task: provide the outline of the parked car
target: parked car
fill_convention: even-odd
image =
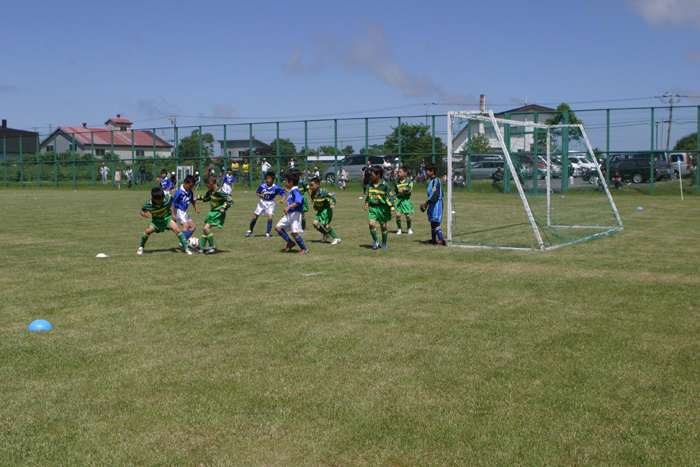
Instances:
[[[649,158],[629,158],[625,159],[618,159],[610,163],[609,169],[610,171],[610,179],[619,173],[623,181],[631,181],[635,183],[649,182],[652,168]],[[658,176],[658,169],[654,165],[653,170],[655,180]]]
[[[692,167],[692,163],[693,159],[691,154],[682,152],[675,152],[669,154],[669,160],[674,178],[676,178],[679,176],[685,176],[689,175]]]
[[[669,159],[667,154],[662,152],[654,152],[653,156],[655,171],[654,169],[655,176],[654,180],[657,181],[666,178],[672,178],[672,172],[670,169]],[[648,152],[641,152],[637,153],[613,154],[608,157],[612,168],[612,164],[622,160],[640,160],[649,162],[652,157],[652,153]]]
[[[362,169],[366,164],[368,157],[372,165],[382,166],[385,160],[385,156],[377,155],[353,155],[344,157],[342,160],[338,160],[338,168],[343,167],[350,181],[357,180],[362,180]],[[334,183],[336,179],[336,170],[335,165],[332,161],[330,165],[323,173],[321,179],[329,183]]]
[[[596,164],[588,155],[570,154],[568,158],[569,163],[573,170],[572,174],[574,177],[578,177],[582,176],[584,172],[588,171],[595,170]]]
[[[498,161],[484,161],[478,162],[471,164],[469,172],[472,179],[487,179],[491,178],[491,174],[499,168],[502,170],[504,169],[504,160]]]

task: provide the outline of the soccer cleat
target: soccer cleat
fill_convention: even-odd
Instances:
[[[430,240],[428,243],[428,244],[433,245],[437,245],[438,243],[438,242],[434,240]]]
[[[290,242],[287,243],[285,250],[285,252],[289,252],[295,245],[295,243],[290,241]]]
[[[381,248],[385,250],[388,249],[387,244],[383,243],[381,244]]]
[[[437,244],[439,246],[447,246],[446,242],[438,241]]]
[[[204,249],[198,249],[200,250],[196,251],[196,254],[205,254],[206,252],[206,250]]]
[[[185,247],[181,242],[179,245],[178,243],[178,248],[183,252],[187,251],[185,249]]]
[[[407,235],[412,235],[413,233],[412,229],[410,228],[409,228],[407,233],[409,234]]]
[[[309,252],[309,250],[307,249],[303,249],[299,251],[298,254],[308,254]]]
[[[329,240],[327,239],[331,236],[328,234],[324,234],[321,241],[323,243],[325,243]]]
[[[335,238],[331,244],[332,245],[336,245],[340,243],[341,243],[341,239],[339,238]]]
[[[267,239],[271,238],[270,234],[268,233],[267,232],[265,236]]]
[[[193,254],[191,250],[189,249],[185,250],[185,251],[187,255],[191,255]]]
[[[137,255],[142,255],[144,250],[144,248],[143,247],[139,247],[137,251]]]
[[[248,230],[245,234],[245,237],[250,237],[252,233],[252,230]]]
[[[373,244],[373,245],[372,249],[376,250],[377,249],[381,246],[380,245],[378,241],[375,241]]]
[[[402,229],[398,229],[396,232],[397,235],[401,235],[402,233]]]
[[[205,250],[205,254],[209,255],[212,254],[216,253],[218,250],[217,251],[216,247],[210,247]]]

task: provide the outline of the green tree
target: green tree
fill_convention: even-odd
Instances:
[[[325,145],[318,148],[319,153],[323,155],[335,155],[335,146],[329,145]],[[347,145],[346,147],[338,149],[338,155],[346,155],[353,154],[354,150],[351,145]]]
[[[215,155],[214,148],[215,139],[213,135],[209,133],[202,134],[202,150],[200,156],[200,134],[199,129],[194,129],[190,135],[181,139],[178,145],[178,155],[181,164],[189,164],[199,166],[201,160],[203,165],[208,165]]]
[[[479,133],[471,136],[471,140],[469,144],[465,144],[463,151],[465,154],[469,148],[473,154],[486,154],[494,152],[491,147],[487,136],[483,134]]]
[[[673,149],[675,151],[694,151],[698,150],[697,143],[697,133],[692,133],[678,140],[675,145]]]
[[[283,139],[279,138],[279,154],[282,156],[293,156],[297,155],[296,147],[292,141],[288,138]],[[273,155],[277,155],[277,149],[278,139],[274,139],[270,144],[271,149],[270,154]]]
[[[400,127],[401,139],[401,152],[404,165],[417,162],[422,158],[433,154],[433,138],[430,132],[431,127],[423,124],[412,124],[402,123]],[[383,146],[384,152],[390,154],[398,154],[399,130],[398,126],[393,129],[392,133],[387,136]],[[443,154],[446,152],[446,147],[440,137],[435,137],[435,153],[440,156],[436,159],[441,159]]]
[[[568,104],[562,103],[556,109],[557,113],[552,117],[546,120],[545,123],[547,125],[556,125],[564,123],[564,115],[568,113],[568,124],[582,124]]]

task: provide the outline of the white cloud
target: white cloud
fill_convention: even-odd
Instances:
[[[700,1],[696,0],[627,0],[627,5],[645,19],[650,24],[657,27],[662,26],[666,23],[677,24],[681,24],[690,23],[700,30]]]
[[[149,117],[162,117],[181,113],[179,108],[162,97],[150,98],[152,99],[138,100],[136,103],[139,110]]]
[[[307,66],[303,65],[304,48],[295,49],[287,62],[283,63],[283,70],[288,73],[318,72],[329,66],[330,63],[339,63],[351,72],[370,74],[383,82],[400,89],[405,98],[437,97],[444,102],[466,104],[472,104],[478,101],[472,96],[466,96],[444,90],[429,77],[411,72],[400,65],[386,40],[385,32],[381,25],[370,21],[364,32],[348,38],[328,33],[320,36],[316,42],[317,51],[311,64]]]
[[[220,104],[218,104],[213,107],[213,114],[215,117],[226,118],[232,118],[233,114],[232,110],[228,107]]]

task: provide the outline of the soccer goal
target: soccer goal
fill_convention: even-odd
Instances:
[[[583,126],[570,124],[548,125],[527,121],[499,119],[490,111],[456,111],[448,113],[447,158],[447,197],[448,241],[453,246],[544,251],[609,235],[622,229],[622,222]],[[590,161],[597,177],[581,177],[581,170],[568,160],[572,154]],[[473,184],[480,183],[485,189],[468,191],[463,187],[465,178]],[[484,178],[484,170],[493,171]],[[480,153],[474,154],[477,145]]]

